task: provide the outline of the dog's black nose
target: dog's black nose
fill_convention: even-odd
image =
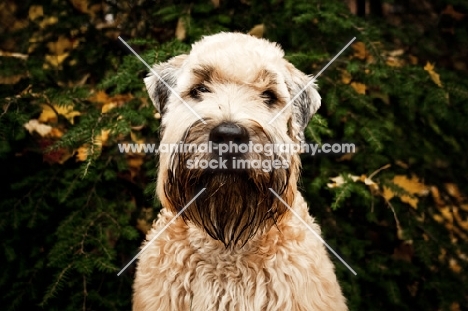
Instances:
[[[239,125],[232,123],[222,123],[211,130],[210,134],[209,139],[214,144],[229,144],[230,141],[236,144],[241,144],[248,143],[249,137],[247,130],[243,127]]]

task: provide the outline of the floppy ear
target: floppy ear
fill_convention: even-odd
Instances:
[[[288,69],[290,75],[285,80],[290,94],[290,98],[294,100],[292,104],[292,117],[289,126],[290,135],[293,140],[300,141],[304,141],[304,130],[312,117],[321,105],[321,98],[317,90],[317,85],[315,83],[309,83],[312,81],[313,77],[306,75],[294,67],[291,63],[287,63]]]
[[[182,65],[187,56],[184,54],[171,58],[166,62],[154,65],[152,70],[144,80],[149,96],[157,110],[162,115],[165,109],[165,106],[171,94],[172,90],[176,85],[177,78]]]

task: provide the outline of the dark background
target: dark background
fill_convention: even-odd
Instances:
[[[467,260],[468,218],[467,104],[468,96],[468,4],[464,1],[299,1],[158,1],[150,0],[128,1],[55,0],[50,2],[5,0],[0,5],[0,165],[3,182],[0,194],[0,234],[2,241],[0,256],[0,305],[2,310],[130,310],[134,264],[118,278],[117,273],[136,253],[160,206],[154,195],[157,158],[152,154],[121,154],[116,145],[123,142],[157,143],[159,120],[141,82],[148,71],[116,38],[123,37],[151,64],[188,51],[191,44],[203,35],[226,31],[250,32],[281,44],[291,62],[307,74],[316,74],[353,36],[358,39],[318,78],[323,105],[306,130],[308,141],[353,141],[358,147],[356,154],[316,157],[304,156],[301,189],[323,230],[324,239],[358,272],[356,277],[334,258],[338,276],[351,310],[468,310]]]

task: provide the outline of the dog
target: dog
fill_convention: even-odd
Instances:
[[[154,71],[144,81],[150,97],[161,116],[160,132],[162,145],[181,146],[200,146],[205,144],[213,150],[194,150],[186,152],[180,148],[160,153],[156,191],[162,206],[160,214],[147,235],[146,250],[139,256],[134,284],[133,311],[176,310],[294,311],[305,310],[348,310],[331,261],[322,242],[299,220],[298,215],[319,235],[321,229],[309,214],[307,205],[297,188],[301,160],[297,153],[279,151],[275,152],[239,151],[241,146],[276,146],[280,144],[296,146],[304,139],[304,129],[320,105],[321,98],[310,78],[284,59],[284,52],[277,44],[245,34],[237,33],[220,33],[206,37],[194,44],[189,54],[177,56],[153,67]],[[244,165],[237,166],[239,159]],[[297,215],[289,211],[290,206]]]

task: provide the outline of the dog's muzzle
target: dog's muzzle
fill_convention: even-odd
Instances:
[[[239,243],[244,244],[257,233],[269,228],[276,223],[281,215],[286,211],[286,207],[273,196],[269,189],[270,187],[287,201],[289,180],[291,172],[289,168],[275,169],[268,171],[264,171],[260,169],[234,167],[229,164],[241,159],[245,161],[252,160],[275,160],[276,155],[268,156],[260,153],[242,152],[240,146],[251,143],[271,143],[272,140],[260,125],[253,121],[245,123],[249,128],[241,124],[228,121],[222,121],[216,124],[214,120],[207,119],[207,125],[197,121],[188,128],[184,136],[183,142],[190,144],[203,144],[212,143],[213,153],[174,153],[172,160],[173,166],[168,167],[168,178],[164,188],[166,197],[173,207],[175,211],[179,211],[202,188],[207,188],[184,212],[181,216],[185,221],[193,223],[200,227],[213,238],[222,242],[227,246]],[[187,168],[187,163],[195,163],[196,159],[200,163],[215,160],[226,162],[226,169]],[[222,145],[229,145],[230,149],[218,152]]]

